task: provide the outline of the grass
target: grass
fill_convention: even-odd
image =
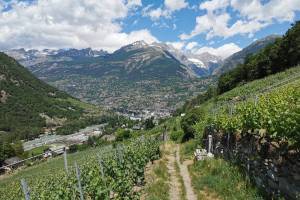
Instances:
[[[168,157],[169,155],[174,153],[174,150],[175,146],[174,142],[169,142],[161,146],[162,158],[155,163],[152,170],[150,170],[150,174],[145,178],[148,179],[148,180],[145,191],[147,200],[169,200],[170,196],[169,197],[170,187],[170,174],[169,174],[167,166],[168,162]],[[186,193],[183,180],[180,174],[180,169],[175,159],[174,165],[176,170],[175,174],[180,185],[178,189],[179,189],[180,197],[182,200],[186,199]]]
[[[34,156],[39,155],[45,153],[43,152],[49,148],[49,146],[45,145],[43,145],[43,146],[32,149],[26,152],[30,158],[30,156]]]
[[[180,150],[180,157],[182,163],[185,160],[193,159],[193,154],[195,150],[198,146],[198,143],[196,139],[195,139],[188,141],[182,144]]]
[[[177,179],[179,180],[180,186],[180,190],[181,188],[180,192],[180,196],[182,200],[185,200],[186,198],[186,192],[183,179],[181,175],[180,174],[180,169],[178,164],[176,161],[175,166]]]
[[[207,198],[207,195],[211,195],[210,199],[215,199],[217,195],[218,199],[231,200],[238,200],[242,199],[253,200],[263,199],[259,194],[258,190],[252,187],[252,185],[246,179],[244,175],[240,172],[238,168],[221,159],[212,159],[210,160],[199,161],[193,165],[189,166],[189,170],[192,178],[192,184],[198,194],[199,199]]]
[[[154,166],[153,171],[151,171],[149,175],[151,177],[147,177],[147,179],[149,179],[145,189],[146,197],[147,200],[168,200],[169,198],[169,186],[168,181],[169,183],[169,176],[167,166],[167,162],[166,158],[162,158],[162,159],[156,162]]]

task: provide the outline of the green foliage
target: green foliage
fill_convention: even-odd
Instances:
[[[194,107],[207,101],[212,98],[217,96],[217,88],[215,87],[210,86],[205,92],[201,93],[195,97],[190,100],[186,101],[184,105],[180,108],[176,110],[175,115],[180,115],[182,113],[188,112],[188,111],[193,109]]]
[[[110,191],[117,195],[116,199],[138,199],[139,195],[138,193],[132,190],[133,186],[144,183],[144,166],[150,161],[158,158],[159,154],[159,144],[156,140],[149,138],[133,140],[126,146],[119,146],[115,149],[108,147],[95,150],[93,154],[85,154],[85,161],[80,163],[81,181],[85,199],[109,199]],[[74,168],[69,167],[70,175],[66,174],[63,167],[61,169],[53,171],[53,173],[49,171],[41,176],[37,177],[25,178],[30,188],[31,199],[79,199],[79,192],[77,188],[77,182]],[[9,183],[0,188],[0,192],[1,198],[9,200],[12,199],[23,199],[23,194],[18,180],[15,182]],[[101,166],[99,163],[100,161],[98,155],[101,157]]]
[[[252,188],[251,183],[246,179],[244,174],[240,171],[238,167],[233,166],[229,163],[221,159],[211,159],[195,163],[195,165],[191,165],[189,169],[191,173],[192,179],[192,183],[200,198],[205,198],[209,196],[213,199],[220,199],[217,197],[221,197],[223,199],[245,199],[254,200],[263,199],[259,193],[255,188]],[[202,196],[206,194],[208,196]]]
[[[152,117],[147,119],[146,118],[144,125],[146,130],[148,130],[154,128],[155,126],[154,121],[153,123],[154,118]]]
[[[45,145],[45,146],[38,147],[28,151],[26,151],[26,154],[31,157],[32,156],[40,155],[41,154],[45,152],[45,150],[49,149],[49,146]]]
[[[195,128],[194,130],[194,125],[201,119],[202,115],[202,113],[198,111],[200,110],[194,109],[193,109],[182,118],[181,123],[181,127],[184,133],[184,135],[182,139],[182,141],[186,141],[195,137],[196,133]]]
[[[180,156],[181,160],[190,159],[194,156],[194,152],[196,148],[199,148],[199,141],[201,140],[192,139],[194,140],[189,140],[188,142],[182,143],[180,150]]]
[[[43,127],[46,127],[46,120],[40,115],[43,114],[51,118],[64,118],[68,120],[78,119],[79,117],[83,115],[83,108],[73,104],[67,100],[73,98],[48,85],[36,78],[28,71],[13,59],[2,53],[0,53],[0,77],[1,75],[0,84],[1,91],[7,98],[3,98],[0,104],[0,131],[4,131],[9,133],[8,140],[13,141],[17,139],[30,139],[35,137],[41,133]]]
[[[220,128],[232,133],[238,130],[249,131],[245,129],[264,128],[262,129],[269,128],[268,133],[272,136],[274,132],[278,138],[282,137],[286,139],[286,135],[293,135],[294,139],[289,140],[293,143],[296,139],[296,136],[291,129],[295,128],[295,120],[299,121],[298,115],[299,111],[299,97],[297,97],[297,93],[299,86],[299,80],[300,68],[299,66],[267,77],[263,79],[256,80],[231,90],[221,95],[219,95],[199,105],[192,110],[197,110],[200,117],[196,124],[192,127],[196,133],[195,137],[201,139],[204,131],[207,126],[215,126],[216,123]],[[289,126],[286,131],[276,126],[277,133],[268,123],[269,120],[273,127],[275,127],[274,120],[278,121],[278,126]],[[241,119],[245,118],[245,114],[242,117],[241,112],[245,113],[249,114],[248,119],[242,123]],[[258,97],[258,103],[256,107],[254,107],[254,98],[256,94]],[[233,105],[233,116],[229,115],[230,105]],[[247,111],[240,111],[242,105],[249,110]],[[264,101],[264,106],[257,112],[257,109],[262,106]],[[280,115],[285,118],[282,120],[280,119]],[[282,106],[282,105],[292,104],[289,106]],[[256,123],[261,125],[251,125]],[[259,118],[257,113],[261,114]],[[291,116],[287,116],[289,112]],[[270,118],[266,121],[266,117]],[[291,131],[291,133],[287,133],[287,131]]]
[[[122,141],[128,139],[132,137],[132,135],[130,131],[131,130],[119,129],[118,129],[116,133],[116,140],[118,141]]]
[[[21,141],[15,141],[15,143],[11,144],[9,140],[4,136],[3,135],[2,137],[0,133],[0,167],[2,165],[4,160],[11,157],[15,156],[22,157],[26,156],[24,153],[24,151],[23,146]]]
[[[169,183],[169,177],[166,159],[162,159],[157,162],[157,165],[154,165],[154,169],[153,170],[154,174],[153,175],[154,181],[149,182],[145,189],[147,195],[146,199],[149,200],[169,200],[169,191],[170,187],[168,183]]]
[[[184,134],[185,133],[181,130],[175,130],[177,131],[172,131],[170,135],[170,139],[176,142],[181,142],[183,138]]]
[[[235,111],[231,116],[228,111],[228,108],[224,107],[217,115],[213,122],[217,127],[217,128],[229,133],[232,133],[236,130],[241,130],[245,132],[256,129],[266,129],[267,133],[270,137],[283,139],[284,138],[288,140],[293,144],[300,146],[300,127],[299,123],[300,119],[300,104],[299,97],[300,99],[299,81],[294,84],[289,85],[272,92],[260,95],[257,101],[250,99],[244,102],[239,103],[234,106]]]
[[[289,68],[294,67],[300,63],[300,22],[298,21],[286,33],[283,38],[277,39],[275,43],[267,46],[257,54],[249,56],[245,61],[244,65],[240,65],[234,69],[224,74],[219,78],[218,87],[219,93],[223,93],[230,90],[235,87],[246,82],[265,77],[271,74],[277,73],[285,70]]]
[[[4,160],[8,158],[16,155],[13,148],[9,142],[7,141],[5,141],[0,138],[1,139],[0,142],[0,165],[2,164]]]
[[[15,143],[11,145],[14,151],[14,154],[17,156],[21,157],[24,153],[23,145],[21,141],[16,141]]]

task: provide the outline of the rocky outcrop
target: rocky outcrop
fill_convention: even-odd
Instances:
[[[4,103],[6,103],[7,99],[9,96],[9,95],[5,90],[1,90],[0,95],[0,103],[6,104]]]

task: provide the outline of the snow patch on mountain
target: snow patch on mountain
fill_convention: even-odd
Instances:
[[[197,67],[202,68],[207,68],[201,60],[194,58],[188,58],[188,60],[194,63]]]

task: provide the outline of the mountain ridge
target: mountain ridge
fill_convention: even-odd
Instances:
[[[258,52],[265,47],[270,44],[274,43],[277,38],[281,38],[280,37],[279,35],[270,35],[268,36],[255,41],[241,50],[241,51],[235,53],[224,60],[222,65],[218,68],[217,68],[211,73],[214,75],[220,75],[236,67],[237,65],[242,64],[243,64],[246,57],[252,54],[254,54]]]
[[[0,136],[4,135],[12,140],[21,139],[28,139],[33,138],[44,132],[47,129],[57,128],[65,123],[68,123],[83,117],[87,111],[84,106],[80,101],[61,91],[47,84],[35,77],[15,60],[3,53],[0,53],[0,86],[1,90],[0,99]]]
[[[31,60],[19,61],[22,63],[39,78],[83,101],[108,107],[113,109],[130,110],[141,108],[140,110],[147,109],[154,111],[157,113],[174,110],[178,106],[184,102],[190,95],[194,96],[205,89],[207,84],[215,83],[212,78],[199,79],[196,73],[191,68],[184,65],[171,53],[166,48],[156,45],[139,41],[132,44],[127,45],[119,49],[112,53],[99,56],[79,56],[75,57],[67,56],[60,56],[54,55],[51,51],[49,56]],[[65,54],[69,55],[69,51]]]

